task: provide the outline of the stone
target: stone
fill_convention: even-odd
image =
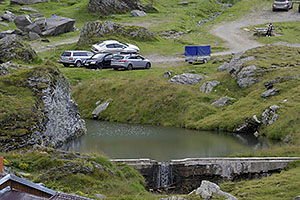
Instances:
[[[187,198],[180,196],[173,196],[171,197],[161,198],[158,200],[187,200]]]
[[[218,72],[221,71],[228,71],[229,67],[229,63],[228,62],[224,62],[224,64],[220,66],[217,70]]]
[[[177,75],[173,76],[169,81],[171,83],[187,85],[191,85],[198,84],[205,78],[201,75],[199,74],[183,73],[185,74]]]
[[[251,133],[255,134],[255,132],[258,132],[258,129],[260,125],[261,124],[257,122],[252,120],[253,119],[247,118],[246,119],[244,124],[240,124],[235,130],[235,132],[244,133]]]
[[[180,4],[178,5],[188,5],[190,3],[186,1],[182,1],[178,3]]]
[[[21,10],[19,11],[33,12],[38,12],[38,10],[31,7],[23,7],[19,9]]]
[[[200,90],[202,92],[206,93],[210,93],[213,89],[215,87],[221,83],[218,81],[206,81],[208,82],[204,82],[201,87]]]
[[[77,44],[78,46],[90,44],[93,44],[95,40],[102,40],[103,37],[110,35],[110,36],[114,35],[118,37],[123,37],[133,39],[133,40],[150,41],[156,40],[156,35],[145,28],[136,26],[128,26],[119,24],[109,21],[98,21],[100,20],[92,22],[87,22],[82,28],[80,33],[80,37]]]
[[[4,15],[3,13],[2,15],[2,19],[6,20],[11,22],[14,21],[15,17],[16,17],[14,13],[13,15],[13,13],[9,11],[5,11]]]
[[[27,32],[33,32],[40,35],[41,34],[41,30],[37,23],[33,23],[29,25],[24,28],[24,31]]]
[[[20,66],[16,64],[9,62],[4,63],[0,64],[0,77],[3,76],[7,75],[11,73],[15,70],[19,68]]]
[[[20,29],[20,30],[25,31],[25,27],[31,24],[32,24],[32,22],[29,15],[21,15],[17,16],[14,20],[15,25]]]
[[[99,194],[95,194],[96,198],[100,199],[101,200],[108,198],[104,195],[97,193]]]
[[[28,39],[32,41],[35,40],[40,39],[40,37],[37,33],[33,32],[29,32],[28,37],[30,38]]]
[[[48,2],[48,0],[10,0],[10,4],[16,4],[23,5],[27,5],[39,3]]]
[[[93,117],[96,118],[100,115],[99,114],[107,109],[109,105],[112,101],[113,100],[109,100],[97,106],[92,113]]]
[[[138,10],[132,10],[131,12],[131,16],[136,17],[140,17],[147,16],[147,15],[144,11]]]
[[[15,35],[14,34],[12,35],[8,35],[0,40],[0,63],[3,63],[12,60],[17,60],[29,63],[33,61],[37,58],[37,55],[35,51],[31,48],[31,46],[25,43],[19,38]]]
[[[213,195],[213,194],[217,194],[223,196],[229,200],[238,200],[237,198],[230,194],[222,191],[218,185],[209,181],[205,180],[202,180],[201,185],[200,187],[195,190],[196,191],[192,193],[189,195],[195,194],[196,196],[201,195],[202,198],[206,200],[206,199],[210,199]]]
[[[217,100],[210,105],[222,107],[227,105],[231,103],[232,99],[232,98],[225,96],[227,97],[223,97]]]
[[[164,78],[168,78],[171,77],[172,73],[171,71],[165,71],[164,74]]]
[[[45,17],[40,17],[42,18],[37,18],[32,22],[37,25],[38,25],[38,26],[41,31],[45,31],[47,28],[47,21]]]
[[[29,15],[31,16],[29,17],[35,18],[44,17],[44,14],[42,13],[33,13]]]
[[[123,14],[128,12],[132,10],[143,10],[143,8],[139,1],[140,0],[90,0],[88,6],[88,11],[91,13],[97,13],[101,16],[108,16],[114,14]]]
[[[47,26],[46,30],[41,33],[42,36],[55,36],[60,34],[74,31],[74,27],[75,21],[74,19],[61,17],[58,16],[54,17],[55,16],[46,19]]]
[[[8,27],[10,25],[4,22],[0,22],[0,25]]]
[[[273,105],[268,108],[266,109],[265,110],[262,114],[262,125],[263,123],[266,127],[267,126],[274,124],[277,120],[278,118],[278,114],[276,112],[280,107],[276,105]]]
[[[238,84],[241,88],[245,88],[258,82],[258,79],[256,78],[257,74],[257,69],[258,69],[255,65],[251,65],[243,68],[241,70],[237,75],[237,82]]]
[[[270,89],[262,93],[261,92],[261,97],[266,98],[272,96],[273,96],[279,93],[281,91],[278,89],[273,88],[271,89]]]

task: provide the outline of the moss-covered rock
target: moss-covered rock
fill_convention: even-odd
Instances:
[[[11,60],[15,60],[22,61],[26,63],[30,63],[37,59],[37,55],[35,51],[31,48],[31,46],[23,41],[15,35],[8,35],[0,40],[0,63],[3,63]]]
[[[97,20],[99,21],[90,22],[86,23],[82,29],[81,30],[80,36],[79,40],[77,44],[80,46],[81,45],[92,44],[103,40],[102,37],[112,36],[116,36],[130,39],[147,41],[156,40],[156,35],[145,28],[136,26],[127,26],[111,22],[112,21],[101,21]]]

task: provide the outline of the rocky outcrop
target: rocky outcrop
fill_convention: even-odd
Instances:
[[[281,91],[280,90],[275,88],[271,88],[273,89],[270,89],[262,93],[261,92],[261,97],[265,98],[276,95],[277,94]]]
[[[200,90],[202,92],[206,93],[210,93],[213,89],[215,87],[221,83],[218,81],[206,81],[208,82],[204,82],[201,87]]]
[[[210,105],[221,107],[225,106],[229,104],[231,104],[233,99],[229,97],[225,96],[227,97],[223,97],[217,100]]]
[[[177,75],[173,76],[169,81],[171,83],[187,85],[191,85],[198,84],[205,78],[201,75],[199,74],[183,73],[185,74]]]
[[[15,35],[8,35],[0,40],[0,63],[3,63],[12,60],[17,60],[29,63],[33,61],[37,58],[37,55],[35,51],[31,48],[31,46],[25,43],[19,38]]]
[[[4,63],[0,64],[0,77],[6,75],[7,75],[13,72],[13,71],[18,69],[19,67],[20,69],[20,66],[16,64],[9,62]]]
[[[17,27],[18,28],[23,31],[25,31],[25,27],[31,24],[32,24],[32,22],[29,15],[21,15],[17,16],[14,20],[14,22]]]
[[[11,22],[14,21],[15,17],[16,17],[14,13],[13,15],[13,13],[9,11],[5,11],[4,15],[3,13],[1,17],[3,18],[2,19],[6,20]]]
[[[86,23],[81,30],[80,37],[80,38],[77,44],[80,46],[81,45],[88,44],[92,44],[97,41],[101,41],[103,36],[110,36],[115,35],[119,37],[123,37],[132,39],[137,40],[156,40],[156,35],[148,30],[142,27],[132,26],[127,26],[111,22],[112,21],[101,21],[97,20],[99,21],[90,22]]]
[[[126,13],[132,10],[139,10],[144,9],[138,0],[90,0],[88,7],[88,11],[91,13],[97,13],[102,16],[105,16],[113,14],[121,14]]]
[[[57,68],[49,67],[35,67],[18,75],[24,79],[19,79],[18,90],[25,90],[21,88],[29,88],[34,96],[35,97],[25,96],[21,98],[35,99],[34,106],[31,108],[32,112],[31,117],[26,119],[20,118],[18,113],[11,113],[9,116],[3,115],[12,120],[5,121],[1,121],[0,129],[4,131],[0,138],[0,151],[6,151],[38,144],[48,147],[58,147],[68,141],[86,133],[85,122],[80,117],[77,105],[72,98],[70,86],[68,81]],[[16,122],[20,126],[15,126]]]
[[[243,68],[242,69],[237,75],[237,81],[238,85],[242,88],[245,88],[258,82],[258,79],[256,77],[257,69],[258,69],[255,65],[251,65]]]
[[[265,110],[262,114],[262,121],[261,119],[263,125],[267,126],[271,125],[276,122],[278,118],[278,114],[276,112],[280,107],[276,105],[273,105],[266,109]]]
[[[204,199],[209,199],[215,194],[222,196],[223,196],[228,200],[238,200],[237,198],[232,195],[221,190],[219,186],[218,185],[214,183],[209,181],[204,180],[201,182],[201,186],[189,194],[189,196],[194,196],[192,195],[198,196],[202,195],[200,196]]]
[[[16,4],[23,5],[27,5],[39,3],[48,2],[48,0],[10,0],[10,4]]]

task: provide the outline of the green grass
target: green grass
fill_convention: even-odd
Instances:
[[[106,158],[101,155],[83,155],[80,157],[72,153],[60,152],[53,149],[39,148],[36,150],[25,150],[21,152],[17,152],[1,153],[0,155],[5,157],[5,165],[16,172],[18,174],[22,172],[28,173],[27,178],[32,181],[38,183],[43,182],[45,186],[51,189],[68,193],[76,193],[76,194],[88,197],[95,198],[95,194],[99,193],[107,196],[107,199],[111,200],[116,199],[155,199],[155,195],[148,193],[144,188],[144,178],[135,170],[133,168],[123,164],[116,164],[109,162]],[[97,168],[95,163],[103,168]]]

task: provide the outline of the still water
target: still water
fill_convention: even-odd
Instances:
[[[266,148],[270,145],[270,141],[262,141],[252,137],[247,137],[244,135],[230,134],[202,131],[197,131],[171,127],[165,127],[145,125],[128,124],[120,123],[91,120],[86,120],[86,125],[88,131],[86,135],[69,142],[62,147],[63,150],[85,153],[100,153],[112,158],[149,158],[161,161],[166,161],[174,159],[197,157],[222,157],[231,155],[237,153],[241,153],[249,151],[251,149]]]

